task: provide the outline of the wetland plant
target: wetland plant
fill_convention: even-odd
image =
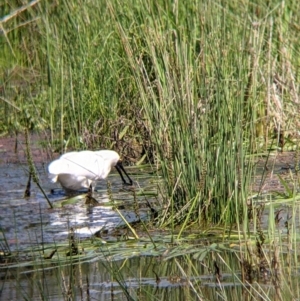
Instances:
[[[271,127],[277,127],[277,141],[284,146],[282,126],[292,127],[291,119],[298,125],[293,104],[298,91],[296,67],[299,39],[294,38],[299,33],[291,26],[289,10],[297,12],[297,5],[292,6],[273,4],[269,7],[258,1],[253,8],[249,3],[239,6],[220,1],[207,3],[190,1],[186,4],[167,1],[146,2],[138,1],[122,4],[118,1],[108,1],[103,5],[78,1],[73,2],[67,1],[53,5],[37,1],[12,12],[9,4],[3,5],[3,13],[7,15],[1,22],[4,34],[3,45],[3,55],[6,63],[1,67],[3,78],[3,131],[8,131],[12,125],[16,131],[24,119],[30,119],[31,128],[50,130],[49,143],[53,146],[57,141],[58,151],[65,152],[68,146],[78,149],[93,149],[106,148],[119,150],[128,161],[136,162],[147,159],[158,169],[163,180],[160,189],[165,210],[160,219],[161,225],[185,225],[238,224],[247,223],[247,200],[252,172],[251,154],[267,146]],[[15,26],[21,17],[27,20],[26,26]],[[282,77],[290,88],[283,88]],[[103,21],[99,27],[99,15]]]

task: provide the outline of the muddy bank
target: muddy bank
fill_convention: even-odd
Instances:
[[[0,164],[16,163],[25,164],[27,163],[25,138],[24,135],[19,135],[17,136],[13,135],[8,136],[0,137]],[[60,154],[53,153],[48,145],[48,138],[46,134],[34,133],[30,135],[30,147],[32,154],[33,159],[35,163],[46,163],[55,158]]]

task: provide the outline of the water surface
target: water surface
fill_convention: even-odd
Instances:
[[[55,208],[50,208],[43,194],[37,186],[33,182],[31,186],[31,196],[28,198],[24,198],[24,193],[28,179],[27,166],[18,164],[2,164],[1,169],[2,173],[0,191],[0,205],[1,215],[0,226],[7,242],[11,250],[19,250],[43,243],[63,242],[66,239],[71,228],[75,231],[77,238],[87,238],[102,229],[110,230],[124,223],[119,215],[114,209],[108,195],[107,182],[105,181],[98,182],[93,197],[99,202],[99,206],[90,206],[86,204],[86,193],[73,197],[65,194],[58,184],[50,183],[47,176],[46,165],[38,165],[38,171],[41,185]],[[138,214],[132,210],[134,204],[133,199],[133,190],[123,186],[118,174],[113,173],[108,179],[111,187],[112,197],[114,201],[114,205],[123,208],[121,211],[123,216],[130,222],[136,221],[147,216],[149,209],[143,199],[146,199],[142,195],[137,197]],[[142,186],[147,188],[150,176],[147,178],[141,178],[135,179],[135,192],[139,193]],[[147,196],[147,200],[151,202],[157,199]],[[68,202],[63,202],[62,206],[62,200],[72,200]],[[54,188],[54,192],[50,192]]]

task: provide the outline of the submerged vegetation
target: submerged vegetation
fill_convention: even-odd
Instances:
[[[294,148],[296,155],[292,189],[283,177],[279,178],[286,191],[277,196],[277,200],[288,199],[292,217],[297,212],[296,197],[298,189],[298,148],[299,108],[299,95],[300,3],[296,1],[178,1],[143,1],[139,0],[127,1],[110,0],[104,1],[42,1],[36,0],[26,4],[22,1],[14,0],[1,4],[0,69],[0,129],[2,134],[16,134],[31,130],[46,133],[48,147],[54,151],[63,152],[68,149],[114,149],[124,156],[125,161],[137,165],[148,162],[161,177],[158,188],[162,207],[158,219],[160,227],[171,229],[179,240],[187,229],[221,227],[221,239],[235,236],[237,229],[239,239],[249,239],[255,242],[258,255],[254,260],[252,248],[247,244],[241,247],[239,260],[244,270],[252,273],[253,266],[264,265],[267,257],[276,263],[282,260],[278,255],[278,247],[272,243],[282,239],[276,230],[276,212],[272,206],[269,211],[272,218],[266,239],[259,221],[262,205],[254,200],[261,200],[264,174],[258,189],[251,189],[255,173],[254,156],[265,155],[266,165],[272,150]],[[288,245],[284,252],[295,248],[298,242],[295,223],[291,227],[287,218]],[[271,255],[262,254],[266,240],[270,245]],[[205,247],[202,255],[195,251],[195,259],[211,253]],[[213,265],[217,276],[218,264]],[[214,255],[218,248],[210,248]]]

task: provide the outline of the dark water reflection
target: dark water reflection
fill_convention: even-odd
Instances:
[[[280,299],[276,292],[276,288],[270,276],[262,285],[253,281],[252,286],[241,283],[238,277],[229,272],[225,265],[219,264],[223,271],[221,282],[212,274],[213,262],[210,256],[204,262],[183,256],[166,261],[152,257],[136,257],[129,260],[122,260],[104,263],[100,261],[78,264],[71,264],[57,268],[47,269],[40,271],[31,271],[20,268],[7,271],[6,278],[2,288],[2,300],[42,300],[46,294],[48,300],[54,301],[63,300],[99,300],[104,301],[117,300],[218,300],[253,300],[289,300],[290,294],[286,294],[287,299]],[[232,270],[239,267],[238,259],[231,258]],[[298,287],[296,278],[290,278],[291,286]],[[280,278],[277,283],[283,283],[284,279]],[[224,258],[228,259],[226,254],[224,252]],[[185,276],[181,275],[184,270]]]

